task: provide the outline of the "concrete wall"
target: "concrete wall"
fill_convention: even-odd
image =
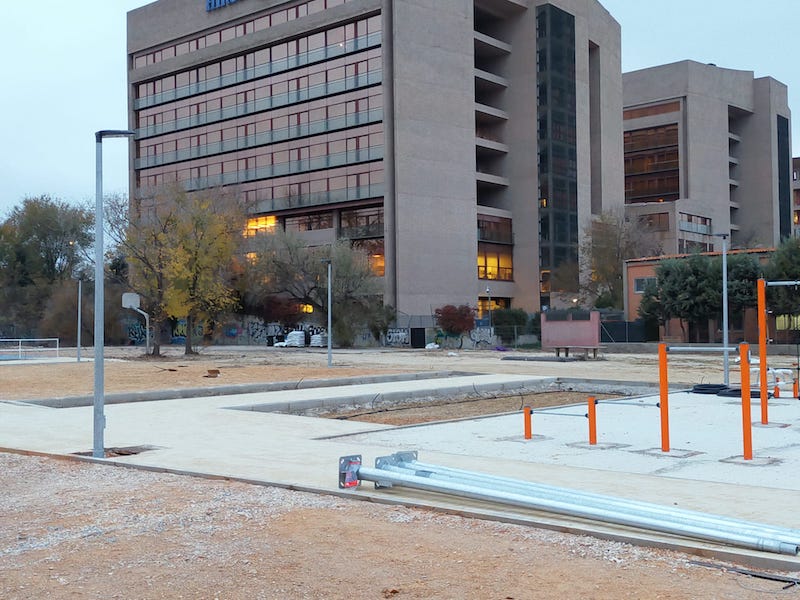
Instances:
[[[391,38],[387,34],[386,45],[391,45],[392,65],[385,78],[393,80],[392,112],[384,117],[392,120],[394,146],[391,161],[387,159],[386,168],[392,173],[394,197],[386,203],[393,202],[395,257],[387,259],[387,278],[396,278],[397,310],[407,314],[431,314],[432,310],[445,304],[475,304],[477,211],[475,179],[475,150],[473,16],[471,0],[396,0],[391,3]]]

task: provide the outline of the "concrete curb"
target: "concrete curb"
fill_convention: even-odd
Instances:
[[[424,372],[370,376],[359,376],[328,379],[303,379],[296,381],[247,384],[226,385],[204,388],[169,389],[153,391],[105,394],[104,404],[116,404],[202,397],[224,396],[229,395],[331,387],[390,382],[412,381],[428,379],[439,379],[472,374],[455,371]],[[94,400],[94,396],[76,396],[45,399],[18,400],[14,402],[56,408],[70,408],[92,406]]]

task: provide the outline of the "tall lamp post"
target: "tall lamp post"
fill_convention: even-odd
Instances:
[[[729,327],[728,322],[728,294],[727,271],[727,245],[728,233],[719,233],[714,235],[722,239],[722,293],[723,331],[723,351],[724,385],[729,386],[729,366],[728,331]]]
[[[77,362],[81,362],[81,340],[82,318],[82,312],[81,308],[82,300],[82,279],[78,278],[77,315],[77,341],[76,354]]]
[[[489,324],[490,334],[491,336],[492,320],[492,303],[491,290],[489,286],[487,286],[486,291],[488,298],[488,320]]]
[[[327,264],[327,364],[328,368],[332,367],[332,259],[323,259],[323,262]]]
[[[129,138],[135,135],[135,131],[125,130],[103,130],[95,132],[96,144],[96,195],[95,218],[95,286],[94,309],[94,365],[93,458],[104,458],[104,430],[105,426],[104,405],[104,297],[103,228],[104,224],[103,207],[102,163],[102,143],[104,138]]]

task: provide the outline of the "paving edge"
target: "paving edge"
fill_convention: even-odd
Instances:
[[[427,379],[440,379],[475,374],[459,371],[433,371],[380,375],[371,375],[324,379],[302,379],[295,381],[225,385],[206,388],[184,388],[137,392],[127,392],[104,395],[104,404],[116,404],[202,397],[206,397],[317,388],[334,387],[353,385],[391,382],[412,381]],[[93,396],[77,396],[46,399],[14,400],[14,402],[56,408],[70,408],[92,406],[94,400]]]

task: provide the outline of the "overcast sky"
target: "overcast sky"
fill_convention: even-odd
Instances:
[[[0,41],[3,67],[0,71],[0,218],[27,197],[45,194],[75,203],[93,202],[95,186],[95,130],[127,128],[126,71],[126,11],[148,4],[148,0],[40,0],[4,3],[2,11],[5,25]],[[721,67],[754,71],[756,76],[771,76],[788,85],[790,107],[795,113],[793,124],[793,155],[800,155],[800,71],[795,64],[798,51],[796,24],[800,15],[800,0],[600,0],[622,26],[622,67],[626,71],[687,59],[713,63]],[[127,143],[122,139],[109,139],[104,142],[104,189],[107,193],[127,191]]]

